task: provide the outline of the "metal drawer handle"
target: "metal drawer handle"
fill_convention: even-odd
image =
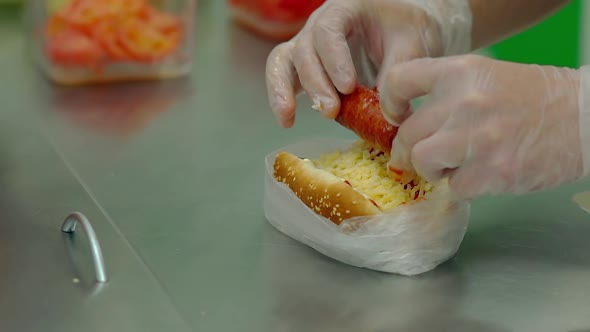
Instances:
[[[67,217],[64,221],[61,228],[62,232],[69,233],[74,233],[78,223],[82,224],[82,228],[85,232],[89,242],[93,258],[97,282],[104,283],[108,280],[107,276],[101,248],[95,232],[89,220],[81,213],[77,212],[74,212],[67,216]]]

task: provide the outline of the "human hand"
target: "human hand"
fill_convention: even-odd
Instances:
[[[337,116],[340,106],[339,93],[347,94],[353,91],[361,74],[354,62],[355,55],[361,49],[376,69],[388,68],[394,64],[415,58],[457,54],[470,51],[471,15],[468,0],[329,0],[315,11],[299,34],[291,40],[276,47],[268,57],[266,69],[266,78],[269,101],[273,112],[283,127],[290,127],[294,124],[296,104],[295,98],[303,90],[312,99],[315,109],[327,118],[333,119]],[[377,82],[383,76],[378,75]]]
[[[392,146],[390,166],[398,170],[414,170],[428,181],[436,181],[448,176],[450,187],[454,192],[467,199],[483,194],[512,193],[519,194],[551,188],[580,178],[584,173],[584,145],[580,129],[586,128],[580,121],[590,103],[579,103],[580,72],[572,69],[502,62],[472,55],[435,59],[417,59],[393,67],[380,89],[383,112],[401,126]],[[430,98],[412,113],[409,106],[410,100],[425,95]]]

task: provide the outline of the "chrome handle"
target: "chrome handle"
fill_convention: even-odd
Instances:
[[[88,239],[93,257],[97,282],[104,283],[108,280],[107,276],[101,248],[95,232],[89,220],[81,213],[77,212],[74,212],[67,216],[67,217],[64,221],[61,228],[62,232],[69,233],[74,233],[76,229],[76,225],[80,223]]]

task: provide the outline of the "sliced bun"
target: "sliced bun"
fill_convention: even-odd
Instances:
[[[287,152],[279,152],[274,163],[274,176],[277,181],[284,183],[292,190],[303,203],[318,214],[339,225],[343,220],[355,217],[368,216],[383,213],[376,203],[356,190],[348,183],[329,172],[316,167],[311,161],[302,159]]]

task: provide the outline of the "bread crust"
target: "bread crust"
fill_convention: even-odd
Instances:
[[[273,166],[274,170],[274,178],[278,181],[286,184],[297,196],[302,202],[316,213],[330,220],[338,225],[348,218],[376,215],[382,212],[373,201],[354,189],[351,185],[327,171],[318,168],[309,161],[304,160],[290,153],[282,151],[278,153]]]

